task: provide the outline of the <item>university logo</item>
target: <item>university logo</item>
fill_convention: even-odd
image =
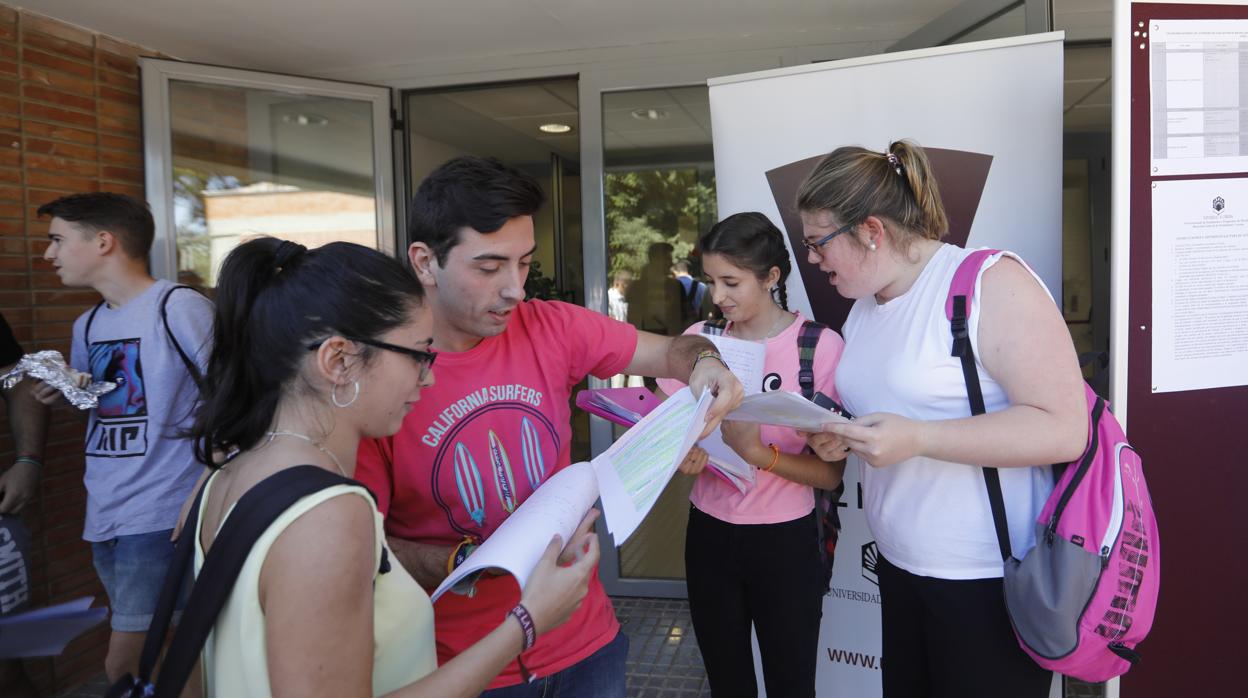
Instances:
[[[1216,213],[1220,213],[1224,210],[1225,206],[1225,201],[1222,197],[1218,196],[1213,199],[1212,204],[1212,208]]]
[[[878,558],[878,549],[874,540],[862,546],[861,551],[861,555],[862,577],[878,587],[879,585],[877,572]]]

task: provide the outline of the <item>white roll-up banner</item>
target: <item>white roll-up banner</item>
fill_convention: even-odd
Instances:
[[[1062,200],[1063,33],[1058,32],[823,63],[709,80],[719,217],[743,211],[763,211],[785,232],[791,250],[800,248],[802,229],[795,203],[797,188],[821,157],[840,146],[858,145],[882,152],[891,141],[908,138],[923,146],[931,160],[949,219],[948,242],[969,247],[994,247],[1015,251],[1035,270],[1055,298],[1061,298]],[[817,678],[818,696],[866,698],[880,695],[880,600],[874,570],[876,550],[861,508],[860,463],[850,458],[832,588],[824,602]],[[794,256],[794,271],[787,282],[790,305],[839,331],[852,303],[840,297],[824,275],[801,254]],[[759,690],[763,690],[762,672],[756,661]]]

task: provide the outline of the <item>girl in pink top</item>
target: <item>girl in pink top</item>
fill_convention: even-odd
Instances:
[[[808,451],[804,435],[788,428],[725,421],[722,425],[723,441],[758,470],[756,485],[744,494],[705,468],[708,454],[695,446],[680,470],[695,477],[685,550],[687,584],[692,618],[713,695],[756,695],[750,632],[752,624],[757,632],[768,696],[813,696],[824,583],[817,543],[813,488],[834,489],[841,481],[845,461],[826,462]],[[784,284],[792,265],[780,231],[761,213],[739,213],[719,222],[698,243],[713,302],[727,319],[724,335],[766,344],[762,386],[745,386],[748,392],[783,390],[800,393],[798,338],[806,318],[788,310]],[[844,344],[837,332],[821,327],[813,362],[814,389],[835,398],[834,375]],[[678,380],[659,379],[660,389],[668,394],[684,386]],[[705,322],[690,326],[684,334],[702,333]]]

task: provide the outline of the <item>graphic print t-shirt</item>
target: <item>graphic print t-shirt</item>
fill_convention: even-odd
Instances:
[[[605,378],[622,371],[636,352],[637,334],[632,326],[568,303],[536,301],[521,302],[503,334],[485,339],[466,353],[441,352],[434,370],[436,383],[425,389],[396,436],[362,442],[355,476],[377,495],[379,508],[386,516],[386,534],[414,541],[450,546],[466,535],[486,539],[542,482],[570,463],[570,392],[587,375]],[[519,591],[511,576],[479,579],[473,598],[447,592],[435,605],[439,664],[448,661],[496,627],[519,599]],[[610,603],[595,574],[587,597],[567,624],[544,634],[523,658],[527,667],[538,676],[550,675],[584,659],[613,639],[619,628]],[[517,666],[514,662],[491,684],[496,687],[521,683]]]
[[[89,541],[104,541],[120,535],[133,535],[173,528],[182,505],[199,475],[190,440],[177,435],[190,425],[198,388],[170,341],[160,314],[160,300],[174,287],[168,280],[159,280],[120,308],[100,307],[86,332],[90,309],[75,321],[70,363],[76,370],[90,373],[94,381],[113,381],[119,386],[101,397],[97,408],[91,411],[85,443],[86,469],[84,480],[88,494],[84,538]],[[181,347],[203,370],[211,347],[212,302],[190,289],[173,290],[166,307],[169,326]]]

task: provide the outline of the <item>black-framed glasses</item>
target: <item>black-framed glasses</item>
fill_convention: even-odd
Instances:
[[[811,253],[822,259],[822,253],[821,248],[836,237],[853,229],[856,224],[850,223],[843,226],[814,242],[804,239],[802,243],[809,253]]]
[[[370,339],[343,336],[345,339],[381,349],[405,355],[417,362],[421,368],[421,378],[425,378],[435,361],[437,352],[419,350]],[[308,345],[307,350],[318,350],[325,340],[322,340]]]

